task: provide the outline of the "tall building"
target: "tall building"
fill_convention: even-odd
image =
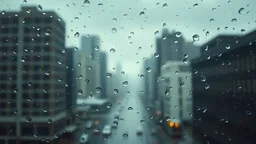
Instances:
[[[256,139],[255,137],[256,133],[255,116],[256,100],[255,96],[256,92],[256,79],[255,75],[256,67],[256,49],[255,51],[256,43],[255,41],[256,37],[256,30],[244,36],[228,35],[221,35],[214,38],[201,47],[202,56],[192,61],[193,77],[193,98],[194,132],[195,136],[203,140],[208,143],[231,144],[237,144],[246,143],[250,144],[255,143]]]
[[[66,89],[67,93],[66,94],[67,110],[72,113],[76,110],[77,104],[76,106],[77,95],[78,97],[77,90],[77,78],[75,74],[77,74],[77,70],[78,70],[76,66],[75,60],[76,54],[76,52],[74,48],[67,48],[66,51],[67,69],[67,75]]]
[[[101,74],[100,73],[101,81],[101,90],[102,88],[101,94],[101,98],[107,98],[107,80],[106,82],[107,78],[106,76],[107,72],[107,56],[105,52],[101,52],[100,55],[100,66],[101,72],[100,70]]]
[[[89,35],[91,36],[82,36],[81,41],[81,48],[82,52],[84,52],[88,58],[92,59],[93,60],[99,59],[100,54],[99,49],[100,51],[100,40],[99,36],[93,35]]]
[[[0,94],[1,99],[0,104],[0,143],[10,143],[27,144],[35,142],[33,141],[44,140],[53,143],[53,140],[56,140],[56,136],[60,135],[66,127],[66,89],[65,85],[66,81],[66,61],[64,52],[65,50],[65,24],[57,14],[51,11],[43,12],[39,11],[36,7],[23,7],[21,11],[10,12],[6,12],[0,15],[0,79],[1,77],[0,85],[1,89]]]

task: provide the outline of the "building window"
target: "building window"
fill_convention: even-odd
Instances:
[[[47,127],[38,127],[37,132],[38,130],[38,135],[43,136],[48,136],[49,134],[49,128]]]
[[[24,126],[22,129],[22,135],[25,136],[33,136],[34,132],[33,127],[31,126]]]

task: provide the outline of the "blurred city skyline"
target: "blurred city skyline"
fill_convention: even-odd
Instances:
[[[23,0],[17,1],[12,0],[8,1],[0,1],[1,4],[0,9],[3,11],[10,11],[19,10],[23,6],[31,5],[36,6],[43,11],[48,10],[57,12],[66,24],[66,47],[76,47],[81,48],[81,36],[86,35],[96,35],[100,36],[101,50],[106,51],[109,56],[108,61],[109,65],[108,70],[112,70],[116,65],[116,61],[122,61],[124,72],[136,75],[141,72],[141,68],[143,63],[143,58],[152,56],[155,52],[155,37],[161,37],[162,28],[166,28],[170,31],[180,31],[186,41],[193,41],[193,35],[198,34],[200,38],[195,44],[200,45],[219,34],[244,34],[249,32],[255,28],[253,25],[256,11],[252,6],[256,3],[252,0],[248,0],[246,5],[243,1],[235,0],[228,0],[224,1],[220,0],[214,0],[179,2],[180,1],[170,2],[162,0],[156,2],[151,0],[125,1],[112,0],[106,1],[97,0],[88,2],[83,0],[79,1],[64,0],[57,0],[53,1],[47,0],[43,1],[37,0]],[[115,49],[115,52],[110,52],[111,49]],[[79,35],[74,36],[78,31]],[[243,28],[245,32],[240,32]],[[111,29],[115,28],[116,32]],[[242,7],[243,9],[239,11]]]

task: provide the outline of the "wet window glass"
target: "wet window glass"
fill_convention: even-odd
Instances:
[[[200,144],[256,144],[256,127],[255,121],[256,107],[256,49],[256,4],[255,0],[129,0],[11,0],[0,0],[0,144],[85,144],[89,143],[96,144]]]

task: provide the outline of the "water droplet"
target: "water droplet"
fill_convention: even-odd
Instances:
[[[159,56],[159,54],[158,53],[154,53],[154,57],[158,58]]]
[[[166,90],[165,93],[166,96],[168,96],[170,92],[169,90]]]
[[[113,22],[117,22],[117,19],[115,18],[112,19]]]
[[[58,61],[58,65],[59,63],[60,65],[63,64],[63,60],[61,59],[59,59]]]
[[[80,34],[79,32],[76,32],[74,35],[75,38],[79,38]]]
[[[226,44],[225,47],[226,49],[230,49],[232,47],[228,44]]]
[[[102,90],[101,87],[96,87],[96,93],[101,93]]]
[[[42,10],[43,9],[41,5],[39,5],[36,7],[40,10]]]
[[[212,8],[213,13],[215,10],[216,12],[216,8]]]
[[[105,74],[107,75],[107,78],[111,78],[112,76],[112,74],[110,73]]]
[[[90,1],[88,0],[84,0],[84,4],[86,5],[89,5],[90,3]]]
[[[124,133],[123,136],[124,139],[127,139],[128,138],[128,134],[126,133]]]
[[[196,3],[192,6],[196,8],[198,5],[198,3]]]
[[[103,4],[101,3],[98,4],[99,7],[103,7]]]
[[[87,78],[84,83],[87,84],[90,82],[89,78],[88,80]]]
[[[178,31],[175,33],[176,38],[177,37],[180,37],[182,33]]]
[[[245,9],[243,7],[239,9],[238,12],[240,14],[244,14],[245,13]]]
[[[184,87],[185,85],[184,81],[183,83],[182,81],[180,84],[181,87]]]
[[[125,81],[121,84],[124,86],[128,86],[128,81]]]
[[[106,106],[109,110],[112,106],[112,103],[108,102],[106,105]]]
[[[46,113],[48,112],[46,108],[43,108],[43,112]]]
[[[164,22],[162,26],[165,27],[168,25],[165,23]]]
[[[211,87],[207,84],[205,84],[205,89],[209,89]]]
[[[145,16],[145,12],[143,10],[142,13],[141,11],[139,15],[142,17],[143,17]]]
[[[114,94],[118,94],[120,92],[116,89],[114,89]]]
[[[66,49],[64,47],[62,50],[63,55],[65,52],[66,54]]]
[[[167,2],[166,4],[165,2],[162,7],[165,8],[169,7],[168,6]]]
[[[205,76],[201,76],[201,81],[204,82],[206,81],[206,77]]]
[[[147,72],[151,72],[151,67],[147,67],[146,70]]]
[[[154,32],[154,36],[155,35],[159,34],[159,31],[158,30]]]
[[[83,93],[83,92],[80,88],[77,92],[77,94],[81,96]]]
[[[32,118],[28,116],[26,118],[26,122],[31,122],[32,120]]]
[[[142,74],[140,74],[140,78],[144,78],[145,76]]]
[[[140,123],[146,123],[146,121],[144,120],[140,120]]]
[[[38,136],[38,134],[36,133],[33,135],[36,139]]]
[[[124,13],[123,17],[127,17],[129,15],[125,14]]]
[[[196,34],[192,36],[194,42],[195,41],[199,41],[200,37],[198,34]]]
[[[110,51],[111,53],[115,53],[115,49],[113,48],[111,48]]]
[[[233,18],[232,20],[231,18],[231,22],[236,23],[237,23],[237,19],[235,18]]]
[[[133,110],[133,108],[132,107],[128,107],[128,110]]]
[[[94,48],[96,51],[99,50],[99,46],[95,46],[95,48]]]
[[[186,58],[184,58],[183,61],[184,64],[187,64],[188,63],[188,59]]]
[[[245,29],[241,29],[241,32],[244,33],[245,31]]]
[[[211,23],[215,21],[212,17],[210,20]]]
[[[153,118],[153,116],[150,116],[151,121]]]
[[[207,109],[208,108],[204,108],[203,113],[206,113]]]
[[[116,28],[112,28],[112,33],[116,33],[117,32]]]

